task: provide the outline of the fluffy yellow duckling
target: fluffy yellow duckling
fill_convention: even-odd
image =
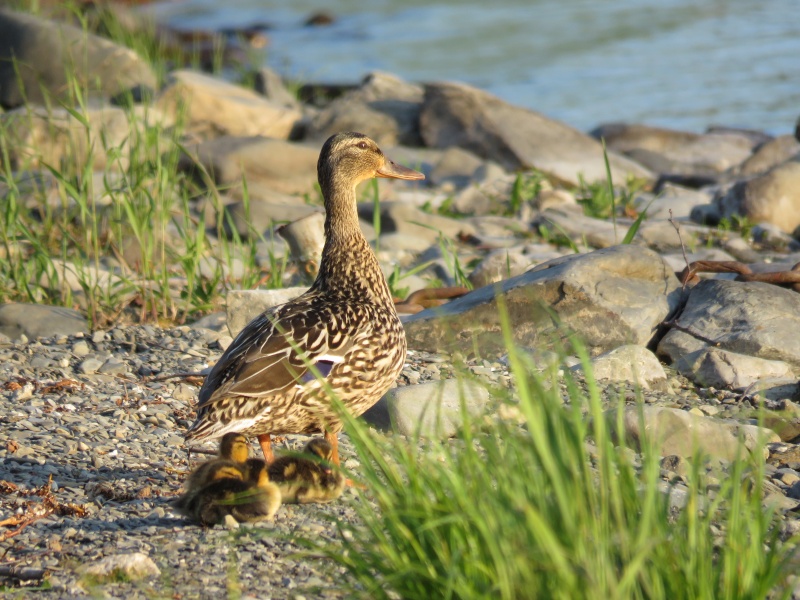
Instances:
[[[248,522],[272,519],[281,504],[281,495],[278,487],[269,481],[265,460],[249,459],[244,468],[246,475],[245,480],[228,477],[221,477],[213,481],[194,494],[187,505],[185,514],[204,525],[210,526],[221,522],[229,514],[239,522]]]
[[[217,458],[202,463],[190,474],[185,484],[186,493],[199,489],[214,480],[230,477],[241,479],[246,478],[243,469],[249,455],[249,448],[246,437],[238,433],[227,433],[221,439]],[[239,472],[238,478],[235,473],[238,468]],[[218,475],[221,471],[227,475]]]
[[[281,456],[271,463],[268,468],[270,480],[274,482],[280,490],[283,502],[288,503],[323,503],[332,501],[340,497],[345,486],[345,479],[341,473],[333,470],[330,465],[333,452],[332,444],[321,438],[314,438],[306,445],[304,452],[315,456],[319,461],[296,456]]]

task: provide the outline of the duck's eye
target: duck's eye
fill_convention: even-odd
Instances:
[[[362,141],[357,144],[357,147],[363,150],[365,150],[368,148],[368,144],[364,141]]]

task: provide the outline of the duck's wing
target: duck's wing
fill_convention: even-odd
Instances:
[[[254,397],[264,397],[284,392],[293,386],[303,387],[317,380],[315,370],[324,378],[329,374],[334,365],[341,362],[352,345],[352,340],[339,331],[331,332],[330,323],[336,321],[335,317],[316,307],[312,310],[299,306],[262,314],[248,325],[237,337],[210,372],[199,394],[198,410],[202,410],[219,399],[230,395]]]

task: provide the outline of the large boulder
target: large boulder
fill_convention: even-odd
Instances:
[[[513,338],[518,344],[529,347],[545,345],[573,330],[597,354],[630,343],[645,345],[651,341],[659,324],[677,308],[680,298],[680,285],[671,269],[658,254],[647,249],[629,246],[615,246],[583,255],[573,255],[550,261],[516,277],[474,291],[439,308],[426,310],[404,320],[409,348],[430,351],[455,348],[472,353],[476,347],[489,352],[502,351],[504,347],[500,311],[507,313]]]
[[[692,369],[708,368],[708,362],[725,363],[733,370],[742,363],[724,355],[703,356],[711,348],[738,354],[786,363],[794,369],[800,368],[800,294],[767,283],[720,280],[705,280],[696,285],[689,294],[686,305],[676,321],[677,328],[671,329],[658,345],[658,353],[679,366],[685,365]],[[764,376],[775,376],[776,363],[764,363]],[[743,382],[743,377],[734,378],[730,381]]]
[[[340,131],[358,131],[372,138],[381,146],[390,146],[398,144],[413,146],[422,146],[419,130],[419,115],[424,93],[421,86],[407,82],[391,74],[380,72],[374,72],[367,75],[358,88],[347,93],[332,102],[311,119],[306,132],[308,138],[323,140]]]
[[[556,179],[572,185],[579,185],[579,174],[591,182],[606,179],[606,172],[601,145],[597,140],[561,122],[548,118],[537,112],[511,105],[488,93],[464,84],[456,83],[437,83],[426,86],[425,99],[420,116],[420,130],[426,145],[439,148],[458,146],[472,152],[482,158],[492,160],[509,170],[536,168]],[[652,173],[638,164],[612,151],[608,153],[613,180],[623,183],[628,176],[651,179]]]
[[[261,136],[224,136],[198,144],[191,150],[190,155],[182,157],[179,167],[195,173],[200,165],[205,172],[209,173],[217,184],[233,191],[239,190],[245,180],[250,198],[275,201],[274,193],[293,195],[309,194],[314,191],[317,180],[316,167],[320,149],[304,145]]]
[[[58,169],[66,162],[81,168],[89,161],[97,172],[109,168],[127,169],[129,160],[129,148],[133,138],[132,129],[139,128],[143,130],[152,124],[169,125],[170,119],[157,110],[139,105],[132,110],[109,106],[85,107],[74,113],[64,108],[20,107],[0,115],[0,128],[4,132],[0,139],[0,146],[8,155],[13,169],[23,169],[47,165]]]
[[[610,149],[625,154],[656,172],[683,175],[698,175],[715,176],[740,164],[751,155],[755,142],[751,137],[741,133],[728,131],[700,134],[634,124],[608,124],[598,128],[591,133],[599,139],[603,138]]]
[[[800,161],[792,160],[776,167],[762,175],[734,184],[718,202],[721,216],[729,219],[734,216],[744,216],[753,222],[767,222],[777,226],[787,233],[792,233],[800,224]]]
[[[30,15],[0,9],[0,106],[11,109],[27,103],[45,104],[47,99],[55,103],[62,102],[73,105],[73,80],[88,97],[98,96],[107,99],[136,87],[156,89],[156,77],[150,66],[131,50],[67,24],[53,22]]]
[[[249,89],[191,70],[176,70],[170,74],[168,83],[156,100],[156,105],[166,112],[181,117],[189,131],[205,139],[217,137],[222,135],[249,136],[257,135],[282,139],[288,138],[303,115],[299,109],[286,106],[268,99]]]

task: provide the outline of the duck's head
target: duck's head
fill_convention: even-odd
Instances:
[[[318,162],[318,178],[323,191],[334,186],[345,186],[351,189],[364,180],[376,177],[392,178],[410,180],[421,180],[425,178],[423,174],[397,164],[386,158],[376,143],[365,135],[354,132],[343,132],[331,136],[323,145]]]
[[[246,437],[239,433],[227,433],[221,438],[219,453],[220,457],[231,460],[238,463],[244,463],[248,458],[249,452],[249,448]]]

